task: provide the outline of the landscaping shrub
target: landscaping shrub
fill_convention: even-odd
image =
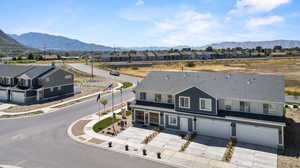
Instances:
[[[98,122],[93,126],[93,130],[98,133],[100,131],[119,121],[121,120],[119,119],[115,119],[117,118],[108,117],[110,118],[107,118]]]
[[[185,62],[185,66],[188,67],[194,67],[195,65],[195,63],[190,61],[189,62]]]
[[[160,128],[155,128],[153,133],[148,136],[144,139],[142,143],[145,144],[147,144],[159,134],[161,130]]]
[[[138,67],[133,67],[130,69],[134,70],[138,70]]]
[[[225,153],[223,157],[223,161],[229,162],[233,154],[234,147],[236,144],[236,140],[232,139],[230,139],[227,145],[227,148]]]

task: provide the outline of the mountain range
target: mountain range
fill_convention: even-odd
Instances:
[[[300,47],[300,41],[298,40],[274,40],[272,41],[256,41],[238,42],[227,42],[215,43],[201,47],[199,48],[204,49],[209,46],[220,49],[231,48],[241,47],[242,48],[257,48],[255,47],[260,46],[263,48],[272,48],[275,46],[282,46],[282,48],[291,48]]]
[[[26,46],[32,47],[33,48],[50,50],[61,51],[109,51],[113,48],[105,46],[89,43],[85,43],[75,39],[71,39],[66,37],[47,34],[41,33],[37,33],[29,32],[31,33],[20,34],[22,35],[11,34],[10,36],[20,43]]]
[[[18,42],[2,31],[0,29],[0,54],[9,54],[13,53],[17,54],[30,50],[30,48],[28,48]]]
[[[29,48],[42,49],[57,51],[112,51],[113,49],[112,47],[101,45],[83,42],[75,39],[71,39],[66,37],[47,34],[41,33],[27,33],[19,35],[12,34],[10,35],[5,34],[4,32],[0,30],[0,54],[3,49],[9,50],[14,49],[25,50]],[[265,48],[272,48],[275,46],[279,45],[285,48],[291,48],[300,47],[300,40],[275,40],[273,41],[258,41],[236,42],[227,42],[215,43],[203,46],[197,47],[184,46],[164,47],[126,47],[128,48],[120,47],[116,50],[167,50],[172,48],[175,49],[189,48],[196,49],[204,49],[210,46],[217,49],[224,48],[234,48],[238,47],[247,48],[255,48],[258,46]]]

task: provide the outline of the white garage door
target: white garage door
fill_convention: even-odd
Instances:
[[[6,101],[8,98],[8,96],[7,91],[0,91],[0,100],[2,100]]]
[[[272,128],[263,127],[244,124],[236,124],[236,136],[238,141],[249,143],[266,146],[277,148],[278,143],[279,139],[278,129]]]
[[[20,92],[12,92],[11,99],[12,102],[20,103],[24,103],[24,93]]]
[[[231,135],[231,127],[230,122],[223,121],[217,120],[208,119],[202,118],[198,118],[197,121],[197,131],[200,135],[213,136],[213,137],[226,138],[226,139],[230,137]]]

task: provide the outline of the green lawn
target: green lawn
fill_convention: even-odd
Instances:
[[[124,85],[120,88],[124,89],[128,88],[134,85],[132,84],[134,83],[128,82],[123,82],[122,84]],[[120,90],[119,88],[118,90]]]
[[[115,123],[121,120],[119,119],[115,119],[111,117],[105,119],[101,121],[100,121],[93,126],[93,130],[96,132],[98,132],[106,128],[114,123]]]

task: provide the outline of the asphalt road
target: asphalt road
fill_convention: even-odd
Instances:
[[[92,99],[55,112],[34,117],[5,120],[0,120],[0,164],[5,164],[16,165],[27,168],[97,168],[101,167],[106,168],[165,168],[169,166],[147,160],[109,151],[103,149],[90,146],[76,142],[67,136],[67,127],[74,121],[89,114],[95,113],[98,107],[95,99]],[[127,100],[133,98],[133,94],[131,90],[123,91],[123,100]],[[121,101],[120,93],[114,95],[114,102],[117,103]],[[107,95],[108,103],[107,107],[111,106],[111,95]],[[126,80],[127,81],[131,81],[131,78]]]
[[[119,75],[121,76],[117,77],[110,75],[108,71],[102,70],[97,68],[93,68],[93,73],[96,75],[102,76],[109,79],[117,79],[125,82],[126,81],[137,83],[137,82],[142,80],[142,78],[132,76],[121,74]],[[80,63],[75,63],[73,64],[68,64],[68,65],[80,70],[81,71],[89,73],[91,73],[91,66],[89,65],[84,64]]]

